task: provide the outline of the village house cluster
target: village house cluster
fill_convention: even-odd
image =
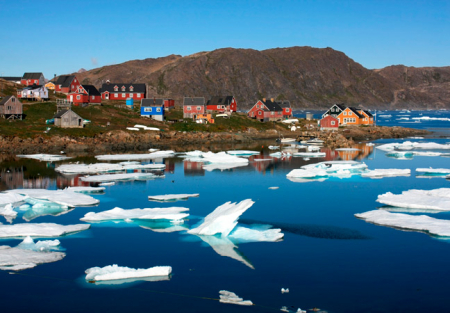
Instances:
[[[349,107],[342,104],[335,104],[322,115],[322,119],[320,121],[320,125],[321,129],[326,130],[332,130],[336,129],[340,126],[348,126],[355,125],[353,126],[364,125],[374,125],[374,117],[368,110],[358,109],[353,107]]]

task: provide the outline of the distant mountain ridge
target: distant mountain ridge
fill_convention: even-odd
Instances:
[[[179,101],[185,96],[203,96],[207,98],[216,95],[235,95],[240,108],[249,108],[261,97],[290,100],[293,108],[325,108],[334,103],[341,103],[368,108],[380,107],[385,108],[450,108],[450,67],[431,67],[417,68],[398,65],[376,70],[367,69],[344,54],[331,48],[293,47],[262,50],[225,48],[207,52],[200,52],[189,56],[171,55],[165,57],[134,60],[119,64],[106,66],[75,74],[83,84],[92,84],[98,87],[105,81],[128,83],[148,83],[149,97],[169,97]]]

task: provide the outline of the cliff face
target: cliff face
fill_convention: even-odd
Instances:
[[[203,96],[207,98],[211,96],[232,94],[236,97],[240,108],[247,108],[253,105],[257,99],[264,97],[290,100],[293,107],[326,107],[337,102],[368,107],[450,107],[450,67],[438,68],[410,68],[402,66],[393,66],[378,70],[370,70],[355,62],[343,53],[329,48],[322,49],[307,47],[292,47],[265,50],[239,49],[228,48],[215,50],[210,52],[202,52],[183,57],[175,55],[154,59],[136,60],[91,70],[77,75],[84,84],[90,83],[100,87],[102,82],[108,79],[114,82],[140,82],[147,83],[149,87],[149,97],[171,97],[180,102],[184,96]]]

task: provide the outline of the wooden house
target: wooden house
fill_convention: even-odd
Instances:
[[[169,110],[175,107],[175,101],[172,99],[164,99],[164,108],[165,110]]]
[[[82,118],[77,114],[71,110],[67,110],[63,110],[59,111],[53,118],[54,120],[54,125],[57,126],[64,128],[83,128],[84,126],[83,118]]]
[[[100,92],[102,99],[109,100],[125,100],[129,98],[136,100],[146,99],[146,84],[138,83],[131,84],[117,83],[112,83],[108,81],[101,86]]]
[[[11,82],[18,84],[20,84],[22,79],[22,77],[16,77],[4,76],[0,76],[0,80],[1,79]]]
[[[263,122],[272,121],[277,121],[282,120],[283,116],[283,110],[273,99],[267,100],[264,98],[258,101],[247,113],[250,118],[255,118]]]
[[[77,106],[81,104],[100,104],[101,102],[101,95],[100,93],[95,86],[91,85],[79,85],[76,91],[72,92],[67,95],[67,100]]]
[[[31,85],[17,91],[17,96],[22,99],[35,100],[48,100],[48,90],[45,86],[41,85]]]
[[[207,113],[209,114],[200,114],[194,115],[194,119],[196,123],[203,124],[207,124],[209,123],[214,124],[215,122],[215,121],[212,115],[212,114]]]
[[[56,92],[60,92],[66,94],[73,93],[71,92],[76,92],[78,88],[81,84],[75,75],[62,75],[60,76],[59,76],[55,83],[55,90]]]
[[[323,130],[337,130],[339,126],[339,120],[336,118],[330,115],[327,115],[320,120],[320,129]]]
[[[362,115],[362,118],[360,120],[360,124],[363,125],[373,125],[374,123],[374,118],[372,114],[367,110],[358,109],[360,110],[357,111]]]
[[[334,104],[333,106],[322,115],[322,119],[323,118],[329,115],[335,117],[336,119],[338,115],[345,110],[346,106],[343,104]]]
[[[183,118],[194,118],[194,115],[203,114],[205,113],[206,109],[205,102],[205,98],[203,97],[184,97],[183,102]]]
[[[351,107],[347,107],[337,116],[340,125],[345,126],[355,125],[359,125],[361,124],[361,120],[364,116],[360,114],[356,108]]]
[[[164,99],[159,98],[157,99],[153,98],[155,99],[142,99],[141,102],[141,116],[148,117],[159,121],[163,121],[164,120],[164,116],[165,106]]]
[[[0,115],[2,118],[9,119],[18,119],[22,120],[23,118],[23,107],[21,102],[15,96],[11,95],[4,98],[0,101]]]
[[[237,110],[237,103],[234,97],[235,96],[215,96],[208,100],[208,101],[206,105],[206,109],[207,111],[218,112],[236,112]]]
[[[26,86],[37,85],[44,85],[45,83],[45,79],[43,73],[39,73],[41,72],[37,73],[24,73],[21,80],[21,84]]]
[[[286,100],[281,100],[283,101],[277,101],[276,103],[282,108],[283,112],[283,116],[284,118],[288,118],[292,116],[292,110],[291,106],[290,101]]]
[[[45,86],[48,90],[55,90],[55,83],[50,81],[46,83]]]

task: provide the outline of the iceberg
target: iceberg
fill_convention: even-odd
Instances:
[[[84,206],[90,206],[97,205],[100,201],[88,195],[80,193],[65,189],[66,190],[57,190],[35,189],[16,189],[7,191],[10,193],[14,193],[27,196],[31,198],[42,200],[46,200],[71,207]]]
[[[239,297],[234,293],[229,291],[223,290],[222,290],[218,293],[220,294],[220,298],[219,302],[233,304],[250,306],[253,305],[252,301],[248,300],[242,300],[244,299]]]
[[[165,164],[141,164],[133,162],[123,162],[118,164],[112,163],[105,163],[83,164],[64,164],[57,167],[55,171],[65,174],[91,174],[111,172],[116,172],[130,170],[141,169],[156,170],[160,170],[165,168]]]
[[[127,173],[125,174],[113,174],[95,175],[91,176],[81,177],[81,180],[87,182],[101,182],[122,181],[145,180],[147,180],[157,178],[162,178],[165,176],[163,175],[158,175],[158,176],[152,173]]]
[[[168,151],[156,151],[151,153],[145,154],[127,154],[105,155],[98,155],[95,157],[99,160],[143,160],[161,158],[169,157],[173,157],[175,153],[175,152],[171,150],[166,150]]]
[[[199,194],[168,194],[166,195],[148,196],[148,199],[151,201],[155,201],[162,202],[171,201],[186,200],[191,197],[199,197]]]
[[[223,236],[228,236],[235,227],[237,223],[238,218],[249,208],[255,203],[251,200],[247,199],[237,203],[228,202],[216,208],[213,212],[206,216],[202,224],[197,227],[192,229],[188,231],[189,234],[202,235],[214,235],[219,233]]]
[[[58,250],[60,249],[60,241],[56,239],[54,240],[49,240],[39,241],[35,243],[33,239],[29,236],[28,236],[16,247],[23,249],[35,251],[44,251],[46,252]]]
[[[188,208],[180,207],[156,208],[152,208],[138,209],[140,208],[126,210],[118,207],[113,208],[113,209],[97,213],[93,212],[89,212],[82,218],[80,220],[88,222],[97,222],[113,220],[139,219],[142,220],[166,220],[179,221],[187,217],[190,213],[182,213],[189,210]]]
[[[409,169],[375,169],[373,170],[369,170],[366,172],[361,173],[361,177],[376,178],[390,177],[405,176],[410,176],[411,170]]]
[[[245,150],[229,150],[231,151],[227,151],[227,154],[233,155],[237,156],[238,155],[245,156],[256,155],[261,153],[257,151]]]
[[[15,219],[18,213],[14,210],[12,204],[7,204],[6,206],[2,207],[0,207],[0,215],[4,216],[6,220],[10,223]]]
[[[158,280],[168,280],[168,276],[172,273],[172,268],[169,266],[157,266],[145,269],[137,269],[126,267],[119,266],[115,264],[102,267],[94,267],[90,268],[85,271],[86,275],[85,279],[90,282],[100,281],[121,280],[133,278],[134,279],[138,278],[157,277],[162,278]]]
[[[417,209],[431,210],[442,211],[450,211],[450,188],[439,188],[441,189],[425,190],[417,190],[415,189],[404,191],[400,195],[396,195],[389,192],[378,196],[377,202],[396,207],[404,208]]]
[[[0,238],[4,238],[27,237],[27,236],[34,237],[58,237],[79,232],[83,231],[90,228],[89,224],[62,225],[51,223],[39,223],[35,224],[31,223],[27,223],[25,224],[0,225]]]
[[[450,220],[437,219],[424,215],[413,215],[397,213],[392,213],[382,210],[375,210],[354,215],[358,218],[363,219],[368,222],[383,226],[387,226],[404,229],[425,232],[435,236],[450,237]]]
[[[0,206],[12,203],[23,202],[26,197],[16,193],[6,192],[1,192],[0,195]]]
[[[73,157],[69,157],[61,155],[41,154],[31,154],[29,155],[17,155],[17,157],[24,158],[34,159],[42,161],[49,161],[47,162],[60,161],[70,159]]]
[[[40,264],[55,262],[60,260],[65,257],[65,253],[59,252],[47,252],[30,250],[24,249],[17,247],[12,247],[4,245],[0,247],[0,270],[8,270],[17,271],[31,268],[35,267]]]

